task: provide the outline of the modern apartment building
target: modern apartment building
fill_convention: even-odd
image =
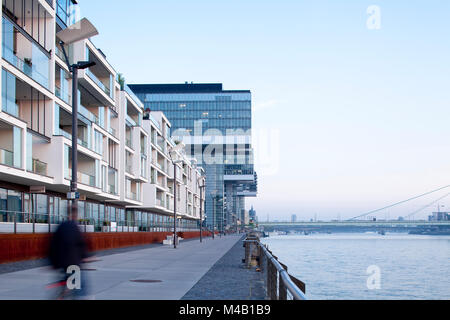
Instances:
[[[2,100],[0,106],[0,232],[11,232],[14,221],[23,232],[44,232],[55,228],[60,221],[67,218],[70,204],[66,197],[70,186],[72,162],[71,152],[72,140],[72,80],[58,43],[57,32],[66,28],[71,22],[72,0],[3,0],[1,35],[2,46],[1,75]],[[171,124],[161,111],[144,115],[144,105],[120,78],[103,53],[89,40],[83,40],[66,47],[70,61],[94,61],[96,66],[79,71],[78,80],[78,188],[82,198],[79,202],[79,219],[89,225],[89,231],[171,231],[173,225],[174,175],[170,151],[175,145],[170,136]],[[200,189],[203,173],[193,160],[178,152],[172,155],[182,159],[176,179],[177,191],[177,209],[179,230],[197,229],[200,217]]]
[[[232,228],[245,222],[245,198],[257,196],[257,176],[254,170],[253,157],[253,151],[251,141],[252,115],[251,110],[251,92],[247,90],[223,90],[222,84],[200,84],[186,83],[184,84],[138,84],[129,86],[144,103],[146,109],[163,111],[172,123],[172,135],[183,141],[187,146],[187,152],[197,159],[199,165],[205,169],[207,175],[206,186],[206,204],[207,226],[214,226],[219,230]]]

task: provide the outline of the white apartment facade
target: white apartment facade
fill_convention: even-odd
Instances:
[[[0,232],[16,232],[44,232],[54,229],[58,223],[67,218],[70,204],[66,197],[70,186],[72,162],[71,156],[72,112],[72,79],[55,34],[69,23],[71,0],[3,0],[1,33],[2,49],[0,82],[2,90],[2,100],[0,104]],[[79,71],[78,159],[78,188],[82,198],[79,202],[79,217],[89,231],[170,231],[173,225],[173,168],[171,164],[170,151],[174,144],[170,137],[170,122],[161,112],[152,112],[144,117],[144,106],[124,83],[119,83],[120,78],[103,53],[88,39],[66,47],[70,61],[95,61],[96,66]],[[200,218],[200,187],[204,182],[202,169],[196,167],[195,162],[178,153],[177,158],[184,160],[178,166],[177,183],[177,218],[180,231],[197,230]]]

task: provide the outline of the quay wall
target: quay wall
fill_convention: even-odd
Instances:
[[[51,234],[48,233],[44,234],[0,234],[0,264],[46,258],[48,254],[49,243],[51,238]],[[87,233],[85,234],[89,250],[91,252],[127,247],[143,245],[155,243],[160,243],[174,233],[168,232],[144,232],[114,233]],[[200,237],[200,231],[195,232],[178,232],[178,236],[184,239],[192,239]],[[210,232],[203,232],[204,237],[212,236]]]

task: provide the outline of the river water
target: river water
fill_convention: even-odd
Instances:
[[[389,233],[383,236],[375,233],[355,234],[320,234],[273,236],[262,240],[269,248],[289,269],[289,273],[306,283],[306,294],[308,299],[321,300],[331,299],[335,300],[410,299],[450,299],[450,236],[432,236],[410,235],[402,233]]]

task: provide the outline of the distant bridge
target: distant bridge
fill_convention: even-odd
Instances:
[[[316,228],[328,228],[345,227],[349,227],[386,228],[399,228],[436,227],[450,227],[450,221],[397,221],[364,221],[353,220],[349,221],[340,221],[324,222],[320,221],[316,222],[259,222],[257,225],[267,227],[281,227],[286,228],[293,227]]]

